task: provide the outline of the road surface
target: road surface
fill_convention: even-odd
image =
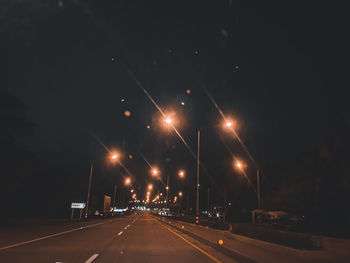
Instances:
[[[0,248],[0,262],[96,262],[165,262],[169,263],[174,262],[213,262],[213,260],[172,232],[147,213],[140,215],[134,215],[110,220],[106,219],[88,228],[68,230],[43,237],[43,239],[35,239],[31,242],[22,244],[23,242],[8,245]]]
[[[128,216],[109,219],[93,220],[87,223],[77,223],[49,232],[50,228],[43,232],[32,230],[33,234],[28,230],[10,235],[5,238],[0,238],[0,262],[33,262],[37,263],[44,262],[77,262],[81,263],[120,262],[153,262],[179,263],[189,262],[193,263],[206,262],[234,262],[243,263],[266,262],[334,262],[326,259],[321,252],[317,252],[316,257],[308,257],[307,253],[263,243],[253,240],[245,240],[226,231],[219,231],[187,223],[172,221],[156,217],[147,212],[137,215],[135,214]],[[21,239],[22,234],[25,240]],[[31,239],[29,234],[33,235]]]

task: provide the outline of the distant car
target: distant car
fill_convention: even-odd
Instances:
[[[255,210],[256,221],[257,223],[279,229],[291,230],[295,230],[301,227],[301,226],[304,222],[304,217],[283,211],[271,211]]]
[[[100,211],[96,210],[94,214],[94,217],[97,218],[104,218],[109,216],[108,213],[109,212]]]

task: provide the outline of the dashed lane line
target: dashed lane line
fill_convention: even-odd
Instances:
[[[100,254],[96,254],[92,255],[89,259],[84,262],[86,263],[92,263],[99,255]]]

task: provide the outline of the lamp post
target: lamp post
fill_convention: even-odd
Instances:
[[[257,184],[258,200],[258,209],[261,209],[261,200],[260,185],[260,176],[258,168],[256,172],[257,180]]]
[[[200,141],[201,131],[202,129],[198,128],[200,129],[197,129],[197,162],[196,181],[196,222],[198,225],[199,213],[199,196],[200,178],[200,171],[199,173],[200,165]],[[169,126],[173,127],[173,121],[170,117],[166,117],[164,120],[165,124]],[[231,128],[233,124],[231,121],[226,121],[224,124],[225,127]],[[218,127],[218,125],[215,126],[206,128],[206,129],[211,128]]]
[[[85,219],[89,218],[88,217],[89,211],[89,202],[90,196],[91,184],[93,172],[93,162],[91,162],[90,169],[89,181],[87,195],[86,204],[86,208]],[[117,161],[119,160],[120,156],[120,154],[118,153],[112,153],[112,155],[110,157],[112,162]],[[116,185],[115,187],[115,192],[116,190]],[[115,196],[114,199],[115,201]],[[113,202],[114,204],[114,201]]]
[[[256,170],[257,183],[257,187],[258,209],[261,209],[261,203],[260,186],[260,176],[259,169]],[[247,176],[245,173],[244,168],[245,170],[246,165],[242,162],[238,160],[236,160],[234,165],[235,165],[237,169],[241,171],[241,172]]]
[[[197,132],[197,177],[196,194],[196,223],[198,223],[199,211],[199,179],[199,175],[200,157],[200,129],[198,129]]]
[[[167,176],[166,192],[166,207],[168,207],[168,203],[169,203],[168,199],[169,185],[169,176]]]
[[[91,163],[90,168],[90,174],[89,179],[88,190],[87,195],[86,208],[85,219],[89,218],[88,217],[89,211],[89,202],[90,194],[91,184],[93,169],[93,163]]]

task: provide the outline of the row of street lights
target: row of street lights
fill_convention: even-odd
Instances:
[[[196,158],[197,162],[196,181],[196,222],[198,222],[199,212],[199,195],[200,179],[199,181],[200,175],[200,151],[201,131],[204,130],[199,128],[198,130],[197,128],[197,154]],[[259,171],[257,168],[257,186],[258,190],[257,194],[258,198],[258,208],[261,209],[260,187],[260,180]],[[234,161],[234,166],[240,171],[245,174],[244,170],[246,166],[243,162],[236,160],[238,161]],[[233,121],[225,119],[223,126],[226,129],[234,129],[235,124]],[[164,120],[166,124],[174,128],[175,129],[173,125],[174,122],[170,117],[166,117]],[[204,128],[206,129],[215,128],[219,126],[215,126],[215,127]],[[236,133],[234,132],[234,133],[236,137]]]
[[[200,168],[200,147],[201,131],[204,129],[197,129],[197,157],[196,186],[196,216],[198,219],[199,213],[199,202],[200,172],[199,174]],[[166,198],[165,203],[169,202],[168,201],[169,183],[169,176],[167,176],[167,184],[164,183],[160,176],[160,171],[157,167],[152,167],[151,171],[151,175],[158,178],[162,182],[165,187],[166,191]],[[241,161],[235,158],[234,163],[234,167],[245,175],[245,168],[248,166]],[[87,202],[86,209],[88,213],[90,193],[91,182],[93,171],[93,164],[91,164],[90,171],[89,183],[87,197]],[[260,180],[259,171],[257,168],[257,186],[258,204],[258,208],[261,209],[260,186]],[[110,156],[112,162],[119,162],[120,158],[120,153],[112,153]],[[148,184],[148,190],[146,198],[147,202],[149,202],[150,194],[150,190],[151,192],[153,188],[153,184]],[[226,121],[223,126],[232,130],[234,125],[232,121]],[[127,186],[131,185],[132,181],[130,177],[126,177],[124,180],[124,184]],[[165,123],[173,127],[173,120],[169,117],[165,118]],[[186,173],[183,169],[178,171],[178,176],[183,179]],[[182,191],[179,194],[180,198],[182,195]],[[219,127],[217,126],[211,127],[212,128]]]

